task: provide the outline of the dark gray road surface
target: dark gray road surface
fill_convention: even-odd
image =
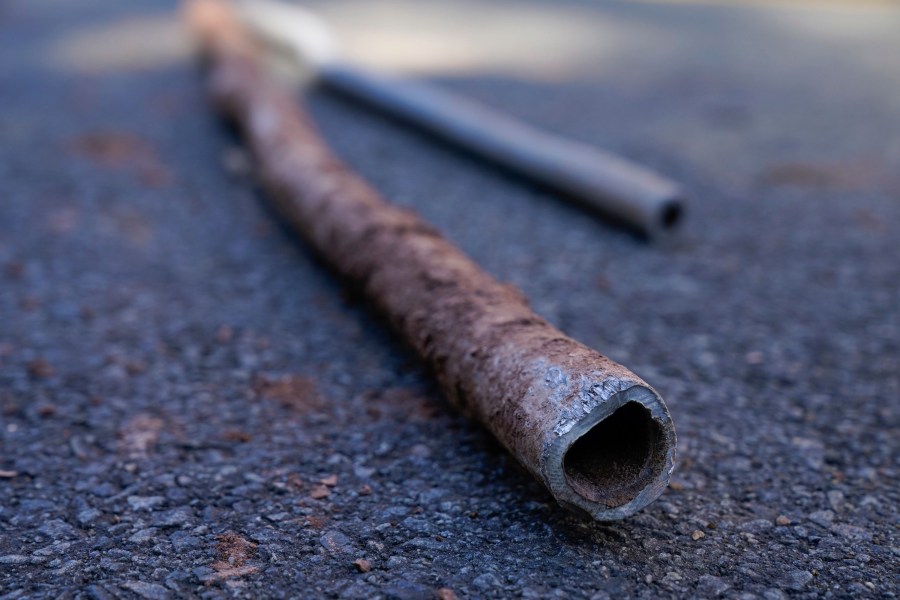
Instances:
[[[428,598],[445,587],[461,598],[896,597],[898,590],[898,440],[900,436],[900,41],[897,11],[875,8],[856,12],[605,3],[559,4],[617,23],[669,33],[636,40],[599,73],[552,81],[491,73],[443,78],[440,82],[552,130],[609,147],[685,181],[695,196],[682,239],[664,247],[647,245],[562,203],[333,98],[313,97],[313,112],[336,150],[392,200],[416,208],[490,271],[522,288],[543,316],[642,375],[665,395],[678,429],[681,449],[674,485],[659,501],[629,521],[602,525],[563,513],[483,430],[454,414],[414,356],[356,296],[272,221],[246,175],[234,141],[209,112],[197,73],[181,56],[119,57],[134,68],[78,66],[66,36],[118,26],[133,45],[166,31],[167,4],[20,0],[0,3],[0,591],[1,598],[343,597]]]

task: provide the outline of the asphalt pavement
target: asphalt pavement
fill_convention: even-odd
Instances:
[[[485,2],[483,19],[465,2],[453,15],[477,29],[522,19],[552,24],[556,63],[527,58],[539,35],[485,36],[508,44],[481,65],[460,54],[417,57],[416,74],[545,128],[618,152],[683,182],[692,196],[680,235],[665,244],[647,243],[559,200],[348,102],[315,92],[307,98],[313,115],[337,153],[391,200],[415,209],[494,275],[523,289],[540,315],[644,377],[665,397],[679,433],[679,455],[671,488],[656,502],[625,522],[595,524],[563,511],[483,429],[455,413],[424,366],[353,288],[337,278],[266,211],[240,143],[209,109],[199,72],[175,25],[170,2],[10,1],[0,6],[0,598],[597,598],[893,598],[898,596],[900,408],[900,10],[876,1],[853,8],[626,2]],[[450,24],[448,3],[356,2],[318,3],[346,25],[378,11],[407,15],[417,6]],[[387,48],[385,62],[411,55]]]

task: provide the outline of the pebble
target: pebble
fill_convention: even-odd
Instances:
[[[156,530],[155,528],[147,528],[138,531],[129,537],[128,541],[134,543],[144,543],[150,540],[155,536]]]
[[[421,600],[434,597],[432,589],[416,582],[405,580],[395,580],[385,585],[382,590],[383,594],[388,598],[395,600]]]
[[[410,510],[404,506],[391,506],[384,509],[378,513],[377,517],[380,521],[385,522],[396,520],[399,517],[406,516]]]
[[[836,512],[841,512],[844,508],[846,503],[844,494],[838,490],[830,490],[827,494],[828,502],[832,509]]]
[[[805,570],[797,570],[787,573],[786,575],[779,579],[779,584],[783,587],[795,591],[802,591],[814,578],[813,574]]]
[[[834,513],[830,510],[821,510],[808,514],[808,520],[825,528],[830,528],[831,524],[834,519]]]
[[[759,534],[772,529],[773,523],[768,519],[758,519],[746,522],[740,525],[739,530],[755,534]]]
[[[99,510],[91,508],[92,509],[87,509],[80,512],[76,515],[76,519],[81,527],[86,527],[92,524],[102,516],[102,512]]]
[[[163,505],[166,501],[165,497],[161,496],[128,496],[127,502],[131,509],[136,511],[151,510],[159,506]]]
[[[84,591],[86,595],[86,599],[93,600],[117,600],[121,597],[121,593],[114,594],[104,587],[98,584],[93,584],[85,587]]]
[[[153,525],[159,527],[176,527],[174,526],[184,527],[189,526],[193,520],[193,511],[187,507],[181,507],[158,514],[153,520]]]
[[[270,514],[265,516],[266,519],[272,522],[280,522],[290,518],[290,513],[284,512],[276,512],[278,513]]]
[[[869,596],[872,590],[865,585],[858,582],[852,582],[848,587],[848,592],[854,597],[865,597]]]
[[[354,600],[384,597],[378,595],[372,586],[362,581],[352,581],[341,592],[338,597],[339,599]]]
[[[199,538],[185,531],[176,531],[170,535],[169,539],[174,549],[178,552],[184,552],[188,550],[199,546],[201,542]]]
[[[354,549],[354,542],[347,536],[339,531],[328,531],[320,537],[320,544],[331,552],[348,552]]]
[[[324,485],[318,485],[312,489],[310,493],[310,497],[314,499],[322,499],[328,497],[331,493],[330,489]]]
[[[424,444],[414,444],[408,451],[408,455],[413,456],[420,458],[425,458],[429,457],[433,453],[430,447]]]
[[[705,597],[713,597],[720,596],[726,592],[731,586],[724,580],[722,578],[711,575],[704,575],[699,578],[698,583],[697,590],[699,594]]]
[[[840,524],[832,527],[832,531],[833,531],[841,536],[853,541],[871,541],[873,536],[868,531],[861,527],[847,524]]]
[[[59,519],[52,519],[48,521],[38,529],[39,532],[53,539],[62,538],[68,538],[77,537],[76,529],[64,521]]]
[[[431,533],[434,529],[434,524],[432,519],[413,516],[406,518],[401,522],[402,526],[411,531],[419,533]]]
[[[36,499],[25,499],[21,501],[19,505],[21,509],[31,514],[54,510],[57,506],[52,502],[38,498]]]
[[[82,564],[82,561],[77,559],[71,559],[62,564],[56,568],[55,568],[53,572],[58,575],[67,574],[72,572]]]
[[[372,567],[371,562],[363,558],[358,558],[353,563],[359,572],[364,573],[371,571]]]
[[[95,550],[104,548],[111,543],[110,537],[105,536],[101,535],[94,538],[92,538],[91,549]]]
[[[171,592],[161,585],[153,583],[149,583],[140,581],[127,581],[121,586],[133,592],[142,598],[149,600],[165,600],[171,597]]]
[[[362,466],[354,466],[354,472],[355,476],[361,479],[366,479],[370,477],[375,473],[376,469],[374,468]]]
[[[172,487],[166,490],[166,497],[169,504],[174,505],[185,504],[189,503],[191,496],[188,490],[180,487]]]
[[[421,536],[411,539],[404,543],[404,547],[409,547],[437,551],[445,550],[445,543],[436,539],[433,537],[427,537]]]
[[[85,488],[86,491],[95,496],[103,498],[107,498],[111,497],[119,492],[119,488],[110,482],[102,482]]]
[[[661,582],[671,587],[675,585],[683,579],[680,573],[673,571],[668,571],[662,579]]]
[[[800,437],[794,437],[791,441],[794,446],[809,468],[816,471],[820,470],[824,466],[825,456],[825,446],[820,440]]]
[[[484,590],[496,587],[501,584],[495,575],[491,573],[483,573],[475,578],[472,582],[473,585],[478,588]]]
[[[51,556],[55,554],[59,554],[66,551],[70,547],[72,546],[72,542],[63,542],[57,541],[50,545],[32,552],[32,556],[45,557]]]
[[[207,581],[215,575],[215,571],[211,567],[203,565],[205,566],[201,566],[193,568],[191,572],[196,578],[198,582],[202,583]]]

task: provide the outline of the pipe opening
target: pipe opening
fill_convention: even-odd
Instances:
[[[670,229],[677,225],[681,220],[683,212],[680,201],[676,200],[667,203],[662,209],[660,216],[660,224],[663,229]]]
[[[563,459],[563,469],[569,485],[580,495],[589,500],[614,508],[628,503],[659,476],[665,465],[665,443],[663,429],[643,405],[632,401],[625,404],[580,437],[566,452]]]

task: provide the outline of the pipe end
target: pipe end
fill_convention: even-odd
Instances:
[[[613,396],[598,406],[580,422],[553,442],[545,469],[547,480],[557,500],[564,506],[578,512],[586,512],[597,521],[615,520],[630,516],[660,496],[667,486],[674,466],[675,431],[667,410],[658,395],[647,387],[635,386]]]
[[[659,211],[657,227],[664,231],[668,231],[677,227],[683,219],[684,209],[684,200],[679,197],[672,197],[663,203]]]

